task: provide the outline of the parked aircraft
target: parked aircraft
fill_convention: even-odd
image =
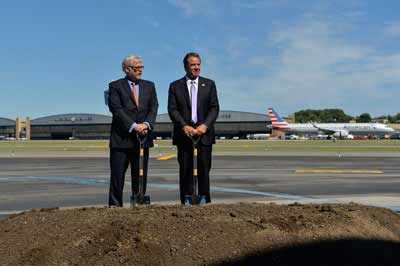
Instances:
[[[283,119],[280,116],[273,108],[268,108],[268,111],[271,122],[272,129],[284,131],[293,134],[293,133],[302,134],[310,134],[314,135],[323,134],[331,136],[338,138],[353,138],[352,134],[353,135],[381,135],[390,134],[395,131],[386,124],[376,123],[317,123],[313,122],[305,123],[288,123]]]
[[[268,139],[270,136],[271,135],[267,133],[263,134],[265,133],[259,133],[255,134],[249,134],[245,137],[248,139]]]

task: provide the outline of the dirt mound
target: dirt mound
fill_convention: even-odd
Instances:
[[[53,209],[35,210],[10,217],[0,222],[0,265],[147,265],[151,266],[170,265],[178,266],[185,265],[312,265],[400,265],[400,215],[387,209],[355,205],[310,205],[294,204],[288,205],[240,203],[236,204],[183,207],[179,205],[159,206],[153,205],[133,209],[111,208],[87,208],[64,210]]]

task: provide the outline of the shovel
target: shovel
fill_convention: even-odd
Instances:
[[[189,136],[193,144],[193,171],[192,190],[192,195],[185,195],[185,202],[189,201],[190,205],[194,205],[198,204],[199,200],[198,187],[198,171],[197,166],[198,162],[197,158],[198,154],[198,143],[202,137],[198,136]]]
[[[147,138],[147,134],[143,137],[140,137],[138,134],[136,135],[140,145],[139,162],[139,190],[137,195],[136,196],[132,188],[131,205],[131,207],[134,207],[138,205],[150,205],[150,196],[146,195],[144,195],[144,148],[143,146]]]

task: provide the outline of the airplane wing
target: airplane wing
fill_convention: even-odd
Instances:
[[[332,135],[338,131],[336,131],[334,130],[321,127],[319,127],[316,123],[312,123],[312,124],[315,128],[319,130],[320,133],[327,135]]]
[[[335,130],[318,126],[316,123],[313,123],[313,126],[318,129],[319,132],[326,135],[330,135],[335,137],[344,138],[348,137],[349,136],[349,132],[345,129],[339,129]]]

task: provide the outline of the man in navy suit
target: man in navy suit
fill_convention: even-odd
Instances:
[[[173,144],[177,145],[178,151],[180,194],[181,203],[187,205],[197,203],[188,202],[188,197],[184,197],[193,194],[193,145],[190,137],[200,137],[198,152],[198,176],[199,204],[211,203],[209,174],[211,167],[211,160],[212,146],[215,142],[215,134],[214,125],[219,113],[219,106],[215,82],[214,81],[200,76],[201,59],[197,53],[187,53],[183,60],[186,76],[171,83],[169,88],[168,105],[168,112],[170,117],[174,124],[173,135]]]
[[[158,108],[158,102],[154,83],[146,80],[141,79],[144,66],[141,57],[132,55],[125,57],[122,62],[122,69],[125,74],[124,78],[114,81],[109,84],[109,94],[108,103],[109,109],[112,114],[112,120],[110,140],[110,161],[111,175],[109,195],[109,206],[123,206],[123,190],[126,170],[130,164],[131,168],[132,188],[133,195],[137,195],[139,188],[139,156],[140,144],[137,135],[143,138],[146,137],[144,144],[144,174],[143,191],[145,195],[147,180],[147,171],[149,152],[149,147],[153,146],[152,130],[155,122]]]

